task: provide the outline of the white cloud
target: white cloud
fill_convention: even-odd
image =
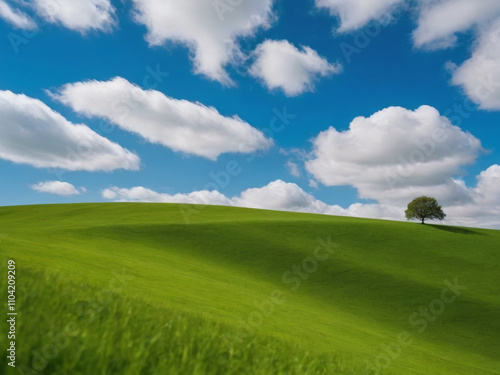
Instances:
[[[468,97],[480,106],[480,108],[488,110],[500,110],[500,16],[492,25],[484,29],[480,32],[480,36],[471,58],[466,61],[453,72],[452,84],[462,86]]]
[[[37,27],[35,22],[26,14],[18,9],[14,9],[7,3],[3,0],[0,0],[0,17],[14,26],[21,29],[34,29]]]
[[[286,166],[291,175],[295,177],[300,177],[301,175],[300,169],[297,163],[294,162],[290,160],[288,162],[287,160]]]
[[[418,0],[414,9],[418,14],[418,24],[413,34],[413,38],[416,46],[434,49],[449,47],[456,42],[456,34],[488,21],[500,14],[500,2],[496,0]],[[340,21],[339,32],[346,32],[361,28],[371,21],[377,19],[391,19],[393,12],[399,7],[403,6],[407,7],[413,3],[408,0],[315,0],[316,7],[329,9],[331,15],[339,17]]]
[[[222,194],[215,190],[211,191],[206,190],[193,192],[188,194],[176,194],[172,195],[163,193],[159,193],[149,189],[140,186],[127,189],[115,187],[102,190],[102,197],[107,200],[141,202],[154,202],[173,203],[196,204],[229,205],[231,205],[231,200],[227,198]]]
[[[348,32],[363,27],[372,20],[383,18],[386,19],[390,19],[392,13],[397,6],[405,2],[405,0],[315,0],[316,7],[321,8],[327,8],[331,14],[340,17],[340,25],[338,29],[339,32]]]
[[[205,190],[201,191],[197,191],[187,194],[163,194],[140,186],[129,189],[114,187],[103,190],[101,194],[104,199],[119,201],[148,202],[180,203],[236,206],[244,207],[317,213],[340,213],[344,212],[342,208],[338,206],[329,206],[317,200],[311,195],[302,190],[299,186],[293,183],[287,183],[281,180],[276,180],[261,188],[254,188],[248,189],[243,192],[237,197],[229,198],[215,190],[209,191]]]
[[[336,215],[404,220],[404,210],[392,206],[375,204],[367,205],[356,203],[345,209],[337,205],[328,205],[303,190],[296,183],[288,183],[281,180],[271,181],[268,185],[258,188],[251,188],[244,191],[238,196],[230,198],[217,191],[197,191],[187,194],[169,194],[161,193],[139,186],[128,189],[114,187],[101,191],[103,199],[116,201],[172,203],[218,205],[287,211]]]
[[[287,183],[281,180],[276,180],[261,188],[251,188],[242,192],[240,196],[232,199],[233,205],[242,207],[257,208],[302,212],[317,213],[342,214],[343,210],[340,206],[330,206],[318,200],[303,190],[297,185],[293,183]]]
[[[349,185],[357,188],[361,198],[375,199],[381,203],[391,204],[408,202],[410,198],[420,195],[431,195],[446,203],[464,200],[467,196],[465,184],[454,176],[460,174],[462,167],[474,163],[482,149],[480,141],[470,134],[451,124],[449,120],[432,107],[423,106],[414,111],[399,107],[390,107],[376,113],[368,118],[358,117],[352,121],[348,130],[341,132],[332,127],[320,133],[314,140],[314,148],[310,160],[306,162],[306,169],[320,182],[329,186]]]
[[[477,186],[473,192],[474,196],[474,200],[479,203],[484,207],[496,207],[497,211],[500,207],[500,165],[495,164],[490,167],[486,170],[480,173],[477,179],[478,181]],[[500,214],[498,216],[500,219]]]
[[[453,74],[452,83],[463,88],[467,96],[483,109],[490,110],[500,110],[500,0],[480,0],[476,1],[464,0],[445,0],[441,1],[421,0],[420,15],[418,21],[418,26],[413,35],[414,42],[417,47],[432,49],[446,48],[454,45],[458,39],[457,34],[473,29],[476,37],[471,57],[455,70]]]
[[[69,183],[60,181],[45,181],[31,186],[31,188],[39,192],[60,195],[64,196],[77,195],[87,192],[85,188],[77,189],[75,186]]]
[[[138,170],[140,161],[136,155],[117,144],[99,135],[83,124],[73,124],[39,100],[20,94],[15,94],[9,91],[0,91],[0,147],[0,158],[17,163],[28,164],[40,168],[60,168],[68,170],[105,171],[110,171],[118,169]]]
[[[258,46],[254,52],[256,59],[250,69],[250,74],[259,79],[266,85],[269,90],[280,88],[284,91],[287,96],[295,96],[314,89],[314,82],[320,77],[325,77],[341,71],[341,66],[329,63],[326,59],[322,57],[314,50],[306,46],[302,46],[300,50],[285,40],[278,41],[274,40],[266,40]]]
[[[347,208],[343,208],[338,205],[329,205],[317,199],[312,195],[306,192],[295,183],[288,183],[281,180],[276,180],[263,187],[257,188],[251,188],[244,191],[238,197],[234,197],[230,200],[233,206],[274,210],[333,215],[361,217],[366,217],[402,220],[405,213],[397,208],[388,205],[355,203]]]
[[[500,2],[497,0],[447,0],[437,1],[421,0],[421,5],[417,28],[413,34],[414,42],[417,47],[425,47],[433,49],[440,48],[445,48],[453,45],[457,39],[456,33],[463,32],[474,26],[484,23],[496,16],[500,15]]]
[[[472,29],[476,35],[476,39],[471,57],[455,70],[453,74],[452,83],[463,88],[467,96],[483,109],[490,110],[500,110],[500,0],[480,0],[476,1],[464,0],[420,0],[420,13],[417,27],[413,34],[414,43],[418,47],[432,49],[446,48],[454,45],[458,39],[457,34],[465,32]]]
[[[49,22],[62,25],[67,28],[82,33],[91,30],[102,31],[106,32],[111,31],[116,24],[115,13],[115,9],[109,0],[34,0],[34,6],[37,13]]]
[[[273,142],[265,137],[264,134],[236,116],[230,117],[223,116],[214,108],[183,100],[179,100],[168,97],[159,91],[151,90],[146,91],[122,78],[118,77],[106,82],[94,81],[80,82],[63,86],[58,92],[51,95],[56,99],[67,105],[71,106],[74,110],[85,115],[106,118],[126,130],[140,135],[150,142],[162,144],[172,150],[200,156],[215,160],[220,154],[231,152],[248,153],[269,148]]]
[[[276,180],[263,187],[247,189],[238,196],[230,198],[216,191],[198,191],[187,194],[162,194],[140,186],[129,189],[121,189],[117,187],[103,190],[102,195],[103,199],[119,201],[176,203],[219,205],[311,213],[395,220],[405,221],[404,212],[407,202],[403,204],[384,204],[378,203],[370,204],[354,203],[347,208],[343,208],[337,205],[329,205],[317,199],[293,183],[288,183],[281,180]],[[494,165],[482,173],[478,178],[477,188],[466,189],[471,198],[468,202],[443,206],[444,211],[448,214],[445,224],[495,228],[500,228],[500,202],[497,195],[490,195],[500,189],[500,166]]]
[[[150,45],[154,46],[165,45],[168,41],[182,44],[191,50],[195,67],[195,72],[227,85],[234,84],[224,67],[244,58],[238,43],[242,38],[252,36],[260,29],[265,29],[269,27],[274,17],[272,12],[273,0],[234,1],[208,0],[133,0],[136,21],[145,25],[149,31],[146,38]]]
[[[465,226],[476,226],[500,229],[500,197],[498,193],[500,190],[500,165],[494,164],[477,176],[477,183],[476,187],[468,189],[470,200],[464,203],[457,202],[457,203],[444,208],[445,212],[448,216],[447,222],[451,224]]]
[[[341,22],[338,31],[343,32],[359,29],[374,19],[390,19],[394,10],[400,6],[413,10],[416,14],[417,26],[413,32],[413,42],[416,47],[425,49],[434,50],[452,47],[456,44],[459,34],[472,31],[475,39],[472,50],[472,56],[454,71],[452,84],[462,87],[468,97],[483,109],[488,110],[500,110],[500,0],[420,0],[413,2],[406,0],[315,0],[316,7],[329,9],[331,14],[339,17]]]

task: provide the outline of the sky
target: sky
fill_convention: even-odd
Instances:
[[[404,209],[413,198],[424,195],[435,197],[447,215],[444,224],[500,229],[500,2],[496,0],[253,0],[30,0],[0,0],[0,205],[125,201],[211,204],[397,220],[405,220]],[[191,210],[184,214],[187,222],[200,210]]]

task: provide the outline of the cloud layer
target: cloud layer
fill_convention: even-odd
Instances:
[[[10,5],[3,0],[0,0],[0,17],[12,25],[18,28],[23,29],[32,29],[36,28],[36,24],[28,15],[21,11],[17,9],[13,9]]]
[[[115,187],[109,188],[102,191],[102,197],[107,200],[133,202],[179,203],[201,205],[218,205],[297,212],[347,216],[380,218],[396,220],[404,220],[404,210],[394,206],[379,204],[354,204],[345,209],[337,205],[329,205],[317,199],[294,183],[289,183],[281,180],[271,181],[268,185],[258,188],[251,188],[244,191],[238,196],[232,197],[227,197],[217,191],[197,191],[187,194],[163,194],[140,186],[127,189]]]
[[[441,1],[422,1],[417,27],[413,34],[414,43],[417,47],[433,49],[446,48],[455,45],[458,39],[458,34],[472,29],[476,37],[471,57],[456,69],[453,75],[452,83],[462,87],[467,96],[483,109],[490,110],[500,110],[500,2],[496,0],[469,1],[465,0],[445,0]]]
[[[340,214],[344,211],[338,206],[329,206],[317,200],[311,195],[302,190],[299,186],[293,183],[287,183],[281,180],[276,180],[263,187],[247,189],[237,197],[229,198],[217,191],[198,191],[187,194],[178,194],[172,195],[159,193],[149,189],[140,186],[129,189],[114,187],[103,190],[101,195],[105,199],[119,201],[148,202],[179,203],[237,206],[243,207],[295,211],[299,212]]]
[[[69,29],[83,33],[89,30],[106,31],[110,31],[116,23],[115,16],[115,9],[109,0],[72,0],[68,1],[54,0],[34,0],[34,7],[39,16],[43,18],[48,22],[61,25]]]
[[[148,31],[146,38],[150,45],[155,46],[164,45],[168,42],[179,43],[187,47],[191,50],[196,73],[228,85],[234,84],[225,69],[227,65],[242,59],[243,56],[238,43],[241,38],[253,36],[260,29],[265,29],[269,27],[274,17],[272,12],[273,0],[233,1],[179,0],[133,0],[136,21],[146,26]]]
[[[457,33],[463,32],[477,25],[485,23],[500,14],[500,3],[496,0],[482,0],[478,1],[462,0],[444,0],[442,1],[421,1],[419,18],[417,27],[413,34],[414,43],[418,47],[425,47],[433,49],[451,47],[457,40]]]
[[[254,53],[256,59],[250,69],[250,74],[261,80],[270,90],[279,88],[282,89],[287,96],[295,96],[307,91],[313,91],[314,87],[314,82],[320,77],[325,77],[341,71],[340,65],[332,64],[322,57],[314,50],[304,45],[300,50],[285,40],[266,40],[257,47]]]
[[[99,135],[83,124],[73,124],[39,100],[7,91],[0,91],[0,134],[0,158],[17,163],[26,164],[40,168],[60,168],[74,171],[78,170],[93,171],[111,171],[116,169],[139,170],[140,160],[136,155],[117,144]]]
[[[372,20],[380,18],[390,18],[393,10],[400,4],[404,3],[406,0],[315,0],[316,7],[321,8],[325,8],[329,10],[330,14],[337,16],[340,20],[340,24],[337,30],[339,32],[348,32],[362,27]]]
[[[234,152],[249,153],[259,150],[264,150],[272,146],[272,141],[266,138],[264,134],[236,116],[232,117],[224,117],[214,108],[183,100],[179,100],[168,97],[159,91],[151,90],[146,91],[122,78],[117,77],[109,81],[91,81],[74,83],[65,85],[52,96],[56,99],[72,108],[77,112],[85,115],[105,118],[119,126],[123,129],[140,135],[150,142],[161,144],[175,151],[201,156],[214,160],[222,153]]]
[[[488,110],[500,110],[500,16],[492,25],[482,31],[472,56],[459,67],[455,70],[452,80],[453,84],[461,86],[469,98],[480,106],[480,108]]]
[[[137,186],[129,189],[114,187],[104,189],[101,194],[104,199],[118,201],[143,202],[153,202],[195,204],[229,205],[232,205],[231,200],[227,198],[222,194],[215,190],[211,191],[206,190],[193,192],[188,194],[174,194],[174,195],[159,193],[141,186]]]
[[[78,195],[85,192],[87,190],[83,188],[78,189],[73,185],[69,183],[60,181],[45,181],[32,185],[31,188],[39,192],[43,193],[47,193],[59,195],[64,196]]]
[[[104,31],[110,31],[116,23],[115,16],[115,9],[109,0],[69,0],[64,1],[58,0],[34,0],[34,6],[37,14],[48,22],[61,25],[67,28],[78,32],[83,33],[89,30]]]
[[[19,2],[25,9],[14,8],[5,1],[0,0],[0,18],[2,18],[17,28],[30,30],[38,27],[37,23],[34,19],[38,19],[39,23],[46,22],[60,25],[66,28],[82,33],[92,30],[110,32],[117,23],[115,15],[116,10],[109,0],[34,0],[29,4]],[[31,10],[35,13],[31,16],[24,11]]]

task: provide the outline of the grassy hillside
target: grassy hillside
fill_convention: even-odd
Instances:
[[[1,298],[6,301],[6,259],[14,259],[17,267],[17,364],[23,370],[6,373],[89,374],[392,374],[500,374],[500,231],[222,207],[194,207],[164,204],[117,203],[12,207],[0,207]],[[7,367],[5,355],[0,361],[2,371]],[[7,332],[6,321],[0,331]]]

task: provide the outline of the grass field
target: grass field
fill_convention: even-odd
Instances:
[[[188,224],[183,216],[190,207],[167,204],[91,204],[0,207],[1,298],[7,301],[7,259],[16,262],[16,369],[8,368],[6,355],[0,359],[0,373],[12,374],[443,374],[447,375],[500,374],[500,231],[225,207],[197,207]],[[2,348],[5,354],[7,322],[1,319]]]

